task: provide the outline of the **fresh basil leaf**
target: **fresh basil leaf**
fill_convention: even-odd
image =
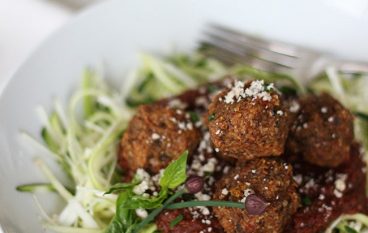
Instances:
[[[168,195],[167,189],[161,189],[158,196],[154,197],[149,197],[149,198],[137,195],[130,197],[129,201],[124,203],[123,207],[127,209],[136,209],[140,208],[147,209],[151,209],[158,208],[162,206],[162,204],[167,197]]]
[[[126,233],[131,232],[134,227],[138,222],[138,218],[135,214],[134,210],[124,208],[124,204],[128,202],[130,202],[129,201],[131,197],[131,193],[127,191],[125,192],[120,193],[116,203],[116,214],[107,228],[105,232],[106,233],[122,233],[122,232]]]
[[[188,151],[184,151],[178,159],[170,163],[166,168],[160,180],[160,183],[161,189],[174,189],[184,182],[186,182],[185,181],[187,177],[186,172],[188,153]]]
[[[184,218],[182,214],[179,215],[174,219],[170,222],[170,229],[172,229],[184,219],[182,218]]]
[[[106,192],[103,194],[108,194],[115,193],[127,190],[128,189],[132,189],[132,188],[140,183],[138,180],[135,180],[130,183],[120,183],[114,184],[114,185],[110,187],[110,189]]]
[[[348,233],[359,233],[354,229],[352,228],[347,225],[345,227],[345,231]]]

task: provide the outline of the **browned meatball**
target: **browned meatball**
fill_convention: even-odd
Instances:
[[[159,231],[162,233],[223,233],[224,231],[216,218],[211,214],[204,219],[202,215],[201,217],[196,210],[182,209],[176,210],[167,210],[163,212],[156,218],[155,222]],[[180,215],[182,216],[182,220],[174,226],[169,225]]]
[[[355,143],[351,146],[350,159],[336,168],[325,168],[310,164],[307,164],[298,157],[296,157],[296,160],[289,158],[293,166],[295,180],[299,183],[298,192],[300,193],[303,205],[299,208],[297,212],[292,218],[292,222],[285,232],[296,233],[317,233],[325,231],[328,226],[337,218],[342,214],[367,213],[367,200],[365,192],[366,182],[365,164],[362,159],[359,146]]]
[[[225,89],[215,97],[209,106],[208,115],[208,123],[211,139],[214,145],[221,154],[241,160],[249,160],[257,157],[276,156],[283,154],[284,146],[288,132],[288,111],[284,105],[280,96],[271,85],[266,85],[261,81],[244,82],[236,81],[231,88]]]
[[[181,110],[175,110],[163,105],[155,104],[157,105],[143,105],[139,107],[137,112],[129,124],[124,134],[120,144],[121,147],[119,159],[119,163],[122,168],[133,172],[139,168],[143,168],[152,173],[158,173],[160,169],[165,168],[172,160],[176,159],[186,150],[193,151],[199,143],[200,133],[190,120],[190,117]]]
[[[350,145],[351,145],[354,137],[353,132],[353,118],[351,113],[336,100],[326,93],[319,96],[311,95],[301,98],[300,103],[300,111],[291,128],[287,146],[291,153],[301,153],[305,160],[315,165],[330,167],[336,167],[348,159]]]
[[[299,198],[296,192],[296,185],[293,180],[292,175],[292,170],[291,166],[277,159],[269,158],[262,158],[249,161],[243,165],[239,165],[228,174],[223,177],[216,185],[214,199],[247,202],[250,195],[248,194],[253,194],[262,199],[267,203],[264,212],[259,214],[252,214],[245,209],[218,207],[214,208],[215,214],[227,233],[241,233],[245,232],[260,233],[282,233],[285,227],[289,223],[299,204]]]

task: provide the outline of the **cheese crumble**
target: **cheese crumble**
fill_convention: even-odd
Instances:
[[[263,80],[254,80],[256,81],[252,81],[249,87],[245,88],[245,83],[241,81],[236,81],[224,98],[224,102],[228,104],[232,104],[241,100],[248,97],[252,97],[253,99],[252,100],[256,99],[260,99],[264,101],[269,101],[273,98],[272,97],[268,91],[272,89],[274,89],[274,85],[270,84],[266,86],[265,85]]]

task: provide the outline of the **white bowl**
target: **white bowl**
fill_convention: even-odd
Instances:
[[[33,111],[37,105],[51,105],[54,97],[58,96],[65,100],[73,88],[78,84],[83,67],[102,61],[106,64],[109,77],[113,80],[122,83],[127,70],[135,64],[137,53],[141,51],[156,52],[166,52],[174,45],[182,50],[193,48],[202,28],[206,22],[214,21],[230,25],[250,32],[323,50],[348,58],[368,60],[368,27],[368,15],[363,12],[368,8],[364,1],[350,1],[349,7],[342,7],[332,0],[323,1],[319,0],[297,1],[291,0],[260,1],[242,0],[227,1],[215,0],[189,0],[183,1],[161,0],[143,0],[125,1],[117,0],[105,2],[81,14],[42,44],[16,72],[1,94],[0,103],[0,222],[7,232],[30,233],[42,231],[39,217],[39,212],[30,195],[15,192],[15,185],[45,180],[32,162],[32,158],[36,155],[23,149],[18,140],[20,130],[26,130],[36,136],[40,134],[40,124]],[[44,195],[40,198],[50,212],[54,211],[62,205],[54,195]]]

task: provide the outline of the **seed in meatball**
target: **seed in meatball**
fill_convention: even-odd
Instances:
[[[299,204],[299,198],[296,192],[296,185],[293,180],[292,175],[292,169],[290,165],[274,158],[261,158],[249,161],[241,165],[239,165],[226,175],[216,184],[214,198],[215,200],[237,201],[244,202],[247,208],[243,209],[223,207],[215,207],[214,211],[221,224],[227,233],[239,233],[243,232],[262,233],[281,233],[287,224],[291,221],[291,217],[296,211]],[[248,208],[259,208],[256,210]],[[260,201],[262,205],[256,203]]]
[[[300,110],[296,118],[291,127],[289,138],[287,144],[287,148],[292,153],[300,153],[306,161],[312,164],[325,167],[336,167],[348,159],[350,147],[353,141],[353,115],[336,100],[328,94],[322,94],[320,95],[308,95],[300,99]]]
[[[119,158],[119,163],[122,168],[133,173],[139,168],[143,168],[150,173],[157,173],[168,165],[172,160],[177,159],[186,149],[190,153],[195,149],[199,142],[200,138],[200,133],[190,120],[190,116],[181,110],[176,110],[160,104],[154,105],[143,105],[139,107],[136,114],[129,124],[124,134],[120,144],[121,148]]]
[[[208,115],[208,126],[213,144],[222,155],[235,158],[239,160],[250,160],[257,157],[278,156],[282,154],[284,150],[284,146],[288,132],[288,111],[284,105],[281,97],[272,85],[265,85],[263,81],[255,80],[257,81],[247,82],[236,81],[231,87],[224,90],[217,95],[209,106]]]

